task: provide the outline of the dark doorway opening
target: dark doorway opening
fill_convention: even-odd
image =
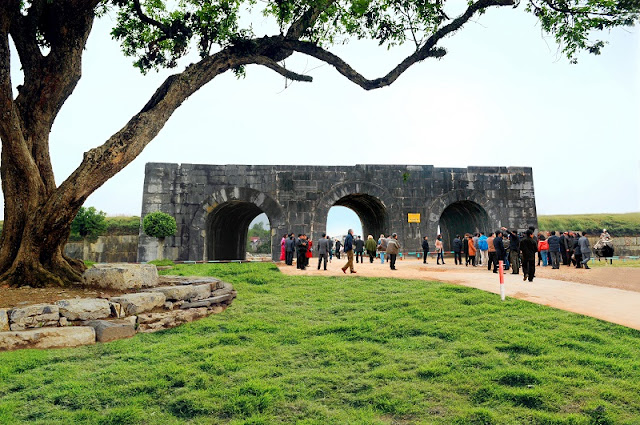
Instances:
[[[452,242],[456,235],[463,237],[464,233],[489,232],[490,221],[487,213],[483,207],[472,201],[465,200],[452,203],[443,211],[440,217],[439,226],[443,239],[443,243],[445,251],[452,251]]]
[[[264,213],[261,209],[252,203],[244,201],[230,201],[219,205],[210,213],[207,219],[207,261],[241,260],[245,260],[248,243],[248,230],[254,219]],[[271,236],[269,231],[269,240],[262,242],[272,246]],[[270,228],[267,224],[264,228]]]

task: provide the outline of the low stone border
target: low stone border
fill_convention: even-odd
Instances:
[[[224,311],[237,295],[232,285],[214,278],[167,276],[160,281],[164,286],[157,286],[137,292],[109,298],[80,298],[60,300],[53,304],[39,304],[0,310],[0,351],[28,348],[53,348],[72,347],[110,341],[134,336],[138,332],[152,332],[173,327]],[[143,285],[136,287],[158,285],[157,272],[156,279],[152,278]]]

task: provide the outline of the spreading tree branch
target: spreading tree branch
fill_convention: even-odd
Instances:
[[[268,68],[273,70],[279,74],[290,80],[297,81],[308,82],[312,82],[313,78],[310,76],[296,73],[287,69],[274,60],[268,57],[264,56],[258,56],[255,60],[255,64],[263,65]]]
[[[466,11],[451,22],[441,28],[428,38],[422,47],[406,58],[385,76],[371,80],[366,78],[356,71],[339,57],[332,53],[313,43],[304,41],[294,40],[286,38],[282,42],[285,48],[309,55],[334,66],[339,73],[366,90],[376,89],[390,85],[412,65],[430,57],[438,58],[443,57],[446,53],[445,49],[436,47],[437,43],[445,37],[458,30],[478,12],[492,6],[514,6],[514,0],[479,0],[468,7]]]

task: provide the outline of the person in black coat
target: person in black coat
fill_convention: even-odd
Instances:
[[[427,256],[429,252],[429,245],[428,238],[429,237],[425,236],[423,242],[422,240],[423,258],[423,264],[427,264]]]
[[[494,247],[496,251],[496,256],[497,260],[494,266],[493,273],[498,273],[499,262],[504,260],[506,256],[506,249],[505,251],[502,235],[502,231],[498,230],[496,233],[496,236],[493,241]]]
[[[357,236],[357,238],[354,242],[356,263],[363,263],[363,259],[364,247],[365,243],[361,238],[361,236]]]
[[[285,242],[285,263],[288,265],[292,265],[294,253],[295,251],[295,245],[294,234],[292,233]]]
[[[463,245],[462,240],[461,240],[459,235],[456,235],[456,237],[453,241],[453,243],[454,261],[456,265],[460,264],[461,266],[462,262],[461,257],[461,253],[463,249]]]
[[[519,244],[519,249],[522,255],[522,265],[524,277],[523,280],[527,280],[528,277],[529,283],[533,281],[535,274],[535,254],[538,252],[537,245],[533,238],[533,232],[529,229],[525,232],[525,236]]]

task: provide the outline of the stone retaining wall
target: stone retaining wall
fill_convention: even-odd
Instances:
[[[65,254],[72,258],[99,263],[136,262],[137,260],[138,243],[139,235],[122,235],[120,236],[99,236],[96,241],[92,242],[88,241],[70,242],[65,246]]]
[[[134,336],[138,332],[152,332],[173,327],[224,311],[236,296],[236,292],[231,284],[212,278],[163,277],[159,282],[163,285],[132,293],[106,299],[100,298],[83,299],[79,298],[58,301],[54,304],[39,304],[0,310],[0,351],[28,348],[51,348],[72,347],[110,341]]]

